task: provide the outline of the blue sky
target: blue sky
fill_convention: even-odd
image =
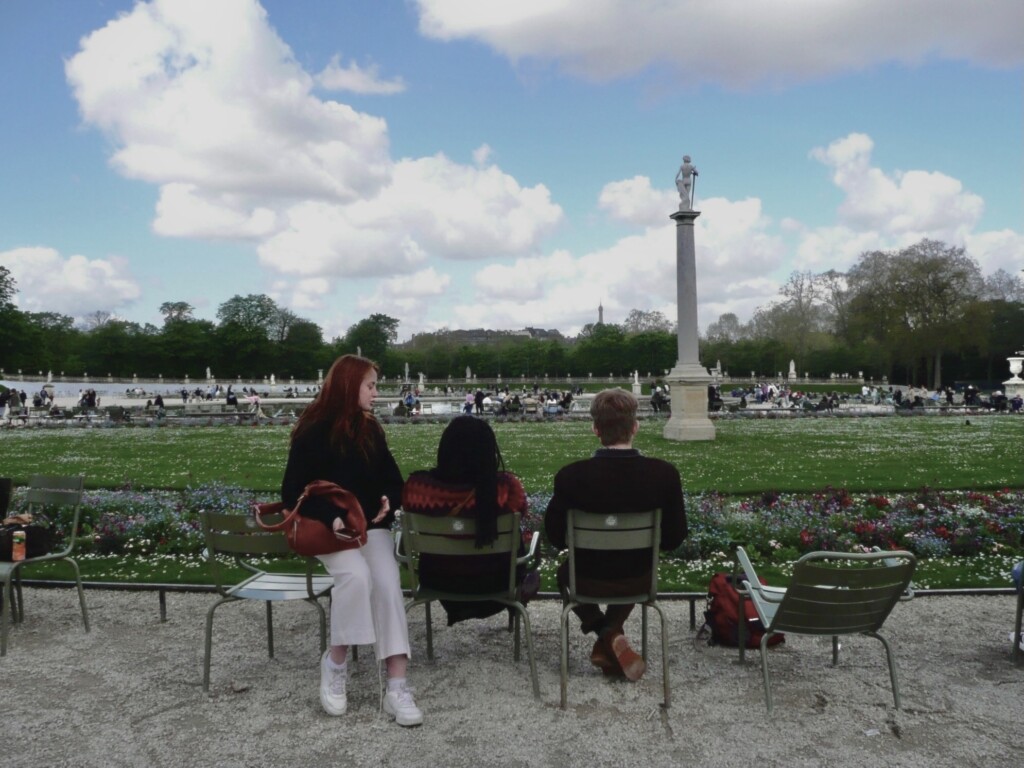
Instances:
[[[643,0],[261,0],[1,0],[0,10],[0,261],[17,279],[20,308],[85,317],[97,311],[160,326],[162,302],[188,301],[199,318],[214,320],[219,304],[237,294],[264,293],[334,336],[375,311],[400,319],[399,337],[441,328],[555,328],[574,334],[604,306],[606,321],[621,322],[633,308],[675,315],[674,176],[684,152],[700,170],[696,188],[699,315],[702,328],[728,311],[747,321],[795,270],[845,270],[866,250],[898,248],[926,237],[965,247],[987,273],[1024,269],[1024,66],[1024,3],[1014,0],[966,3],[943,0],[780,0],[774,3]]]

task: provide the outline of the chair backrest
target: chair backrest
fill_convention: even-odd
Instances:
[[[227,555],[233,557],[236,564],[252,573],[260,570],[248,562],[249,558],[270,556],[277,557],[290,555],[291,551],[284,533],[279,531],[267,531],[258,526],[252,514],[219,513],[204,511],[199,513],[206,545],[206,556],[216,585],[221,591],[232,583],[227,577],[221,557]],[[272,515],[264,519],[268,523],[275,522]]]
[[[657,593],[658,569],[661,529],[661,509],[639,512],[627,512],[616,514],[600,514],[577,509],[569,509],[567,517],[567,537],[569,564],[569,600],[576,601],[589,596],[579,592],[576,571],[576,550],[581,549],[603,551],[615,551],[649,549],[651,553],[651,581],[649,589],[646,593],[618,598],[623,602],[640,602],[654,599]]]
[[[883,624],[894,606],[907,591],[916,566],[916,557],[907,551],[856,553],[815,552],[804,555],[794,565],[792,579],[772,621],[770,629],[800,634],[835,635],[877,631]]]
[[[67,476],[36,474],[30,477],[26,492],[27,508],[31,514],[38,515],[40,509],[53,506],[63,506],[72,507],[71,519],[69,523],[64,548],[55,554],[66,555],[72,553],[78,533],[82,497],[84,492],[84,475]]]
[[[476,524],[475,519],[452,516],[441,517],[403,511],[401,517],[403,549],[410,560],[410,571],[414,591],[418,589],[418,571],[419,557],[424,554],[450,556],[473,556],[505,554],[509,557],[508,596],[514,599],[516,588],[516,559],[521,538],[519,513],[497,516],[497,538],[489,544],[479,548],[475,546]]]

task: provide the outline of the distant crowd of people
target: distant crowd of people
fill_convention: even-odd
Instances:
[[[524,388],[514,392],[508,386],[494,390],[466,388],[464,392],[461,410],[463,414],[472,415],[494,414],[505,415],[520,413],[543,413],[549,415],[563,414],[571,410],[575,397],[582,393],[582,387],[565,390],[541,389],[537,383],[531,388]],[[405,385],[400,392],[400,401],[393,411],[395,416],[412,416],[422,413],[421,392],[417,386]],[[455,389],[447,385],[444,389],[444,395],[450,397],[455,395]],[[440,395],[442,390],[435,388],[433,394]]]

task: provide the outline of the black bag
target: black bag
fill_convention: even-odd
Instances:
[[[32,558],[47,554],[54,548],[54,537],[52,529],[45,526],[33,524],[26,525],[16,524],[7,524],[0,526],[0,561],[12,561],[13,535],[15,531],[24,531],[26,535],[26,558]]]

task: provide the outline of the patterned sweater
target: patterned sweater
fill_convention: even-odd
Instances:
[[[508,560],[505,556],[492,554],[473,557],[455,557],[425,555],[421,557],[419,576],[422,583],[434,588],[467,593],[498,591],[507,585]],[[411,474],[406,480],[402,494],[402,510],[409,512],[441,517],[450,515],[457,509],[456,516],[470,518],[475,516],[475,494],[472,486],[449,484],[436,479],[430,471],[419,471]],[[499,472],[497,488],[498,492],[499,515],[518,513],[525,514],[528,508],[526,495],[520,480],[511,473]],[[519,555],[525,554],[525,546],[520,542]],[[520,572],[516,580],[523,579]]]

